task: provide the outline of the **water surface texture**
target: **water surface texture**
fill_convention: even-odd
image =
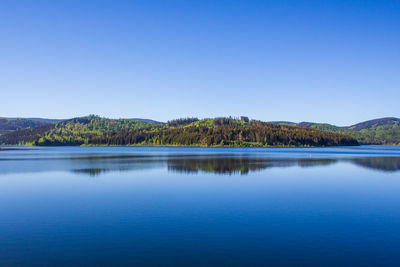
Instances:
[[[210,266],[215,265],[360,265],[400,265],[400,148],[392,146],[362,146],[342,148],[182,148],[108,147],[3,148],[0,152],[0,265],[161,265],[165,266],[188,265]]]

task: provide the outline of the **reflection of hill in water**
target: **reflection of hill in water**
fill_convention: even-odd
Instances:
[[[77,174],[86,174],[90,176],[98,176],[98,175],[110,172],[116,172],[114,171],[124,172],[134,170],[130,168],[85,168],[81,169],[74,169],[70,171]]]
[[[349,160],[353,163],[360,166],[372,169],[390,172],[396,171],[400,170],[400,157],[367,157],[363,158],[356,158]]]
[[[44,153],[40,154],[40,150],[35,151],[26,151],[16,153],[12,152],[9,157],[4,156],[0,158],[0,174],[45,172],[58,171],[67,171],[79,174],[94,176],[115,172],[141,171],[158,168],[163,169],[167,168],[170,171],[185,173],[197,173],[202,172],[231,175],[238,174],[244,175],[253,172],[275,167],[279,167],[283,168],[287,167],[296,166],[304,168],[309,167],[324,166],[338,162],[350,163],[359,166],[381,171],[390,171],[392,172],[400,170],[400,157],[386,156],[388,157],[377,157],[334,155],[330,158],[325,154],[322,159],[315,154],[313,158],[307,157],[310,155],[298,155],[282,157],[258,154],[216,154],[156,154],[150,155],[134,154],[72,153]]]
[[[168,159],[168,171],[174,171],[188,173],[197,173],[200,171],[221,174],[234,174],[238,173],[242,174],[246,174],[250,171],[254,171],[266,168],[269,166],[268,162],[261,160],[252,160],[248,158],[190,158],[186,159]]]
[[[166,162],[169,171],[195,174],[201,172],[230,175],[237,174],[245,175],[251,172],[259,171],[264,169],[276,167],[287,167],[298,166],[304,168],[320,166],[325,166],[339,162],[349,162],[356,165],[380,171],[396,171],[400,170],[400,157],[375,157],[336,159],[304,159],[285,159],[240,157],[220,156],[222,157],[208,156],[192,156],[188,157],[176,156],[156,157],[154,159],[148,158],[144,160],[116,161],[112,164],[108,161],[89,161],[92,163],[84,168],[79,168],[71,170],[75,173],[80,174],[86,174],[92,176],[96,176],[104,173],[117,171],[122,172],[147,169],[161,166]]]
[[[337,160],[329,159],[274,159],[252,158],[233,158],[229,157],[221,158],[192,158],[182,159],[176,158],[168,160],[168,170],[186,173],[190,173],[207,172],[219,174],[247,174],[255,171],[273,167],[288,167],[292,166],[309,167],[334,163]]]
[[[369,157],[361,158],[339,159],[281,159],[249,158],[220,157],[208,158],[199,158],[193,157],[191,158],[178,158],[168,159],[168,170],[186,173],[190,173],[207,172],[221,174],[247,174],[259,170],[275,167],[290,167],[292,166],[307,167],[326,166],[338,162],[349,162],[359,166],[381,171],[391,171],[391,172],[400,170],[400,157]]]

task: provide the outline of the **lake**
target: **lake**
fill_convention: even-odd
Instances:
[[[351,266],[400,265],[400,146],[362,146],[358,147],[313,148],[193,148],[133,147],[46,147],[0,150],[0,265],[159,265],[166,266],[187,265],[204,266],[227,265],[347,265]]]

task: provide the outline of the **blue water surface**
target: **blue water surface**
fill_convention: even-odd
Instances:
[[[358,147],[313,148],[187,148],[137,147],[69,147],[3,148],[0,152],[0,265],[67,265],[158,265],[167,266],[186,265],[209,266],[232,265],[302,265],[347,266],[400,265],[400,148],[395,146],[362,146]]]

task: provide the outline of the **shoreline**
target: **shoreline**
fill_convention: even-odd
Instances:
[[[105,145],[107,144],[94,145],[92,144],[88,145],[82,144],[84,145],[54,145],[46,146],[24,145],[3,145],[0,150],[18,150],[19,148],[14,149],[9,147],[30,147],[34,148],[45,147],[176,147],[199,148],[318,148],[341,147],[359,147],[363,145],[343,145],[321,146],[311,146],[307,145],[301,146],[289,146],[285,145],[279,146],[256,146],[258,145],[250,146],[239,146],[217,145],[210,146],[202,145],[152,145],[148,144],[122,145]],[[399,146],[397,145],[386,145],[389,146]]]

